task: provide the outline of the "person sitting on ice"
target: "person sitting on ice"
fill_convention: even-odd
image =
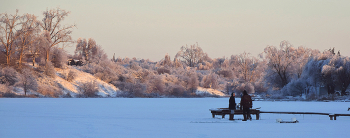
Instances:
[[[233,119],[234,117],[234,110],[236,110],[235,95],[234,91],[231,95],[231,96],[229,100],[229,110],[231,111],[229,120],[235,120]]]
[[[241,121],[247,121],[247,119],[251,119],[250,112],[250,108],[252,108],[252,100],[250,94],[249,96],[246,90],[243,91],[243,97],[242,95],[240,104],[242,108],[243,106],[243,115],[244,119]]]

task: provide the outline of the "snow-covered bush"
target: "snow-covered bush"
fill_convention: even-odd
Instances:
[[[39,66],[38,70],[42,72],[43,72],[43,74],[52,78],[55,78],[56,76],[56,72],[52,63],[51,62],[47,62],[47,64],[45,61],[41,61],[39,64]]]
[[[0,93],[12,93],[13,91],[13,86],[9,86],[8,84],[0,84]]]
[[[10,67],[4,67],[6,68],[2,68],[0,71],[0,84],[4,84],[13,85],[17,82],[18,82],[18,74],[16,70],[14,68]]]
[[[111,83],[114,85],[122,91],[124,92],[119,95],[119,96],[124,97],[131,97],[129,98],[136,97],[145,97],[146,87],[144,84],[140,83],[133,83],[125,82],[115,81]]]
[[[138,70],[142,68],[138,65],[139,64],[133,61],[132,62],[130,65],[130,69],[137,71]]]
[[[285,96],[301,96],[305,91],[307,87],[307,82],[305,80],[301,79],[296,79],[298,80],[293,80],[280,90],[281,93]]]
[[[163,81],[161,76],[154,76],[152,77],[151,77],[147,84],[147,91],[145,91],[149,94],[152,93],[156,93],[160,95],[165,95],[165,85]]]
[[[25,95],[27,94],[28,90],[32,90],[36,91],[38,87],[37,81],[36,80],[36,76],[34,76],[32,70],[31,70],[27,68],[23,69],[22,70],[21,72],[22,72],[19,76],[19,83],[18,81],[17,86],[23,87],[23,88]]]
[[[60,88],[53,86],[55,85],[40,84],[38,88],[38,91],[37,92],[45,96],[57,98],[64,93],[62,91]]]
[[[169,69],[165,67],[161,67],[157,69],[158,74],[164,74],[165,73],[170,74],[170,69]]]
[[[225,69],[218,71],[218,75],[228,78],[233,78],[234,76],[233,71],[229,69]]]
[[[94,75],[95,77],[100,79],[108,83],[112,82],[113,81],[118,79],[118,77],[115,73],[114,71],[109,68],[107,68],[102,72],[98,72]]]
[[[178,97],[187,97],[188,95],[188,93],[187,93],[185,88],[183,86],[179,85],[174,84],[176,85],[171,85],[167,87],[166,91],[168,92],[168,95]]]
[[[65,49],[56,48],[57,47],[53,48],[52,52],[51,56],[52,54],[52,58],[51,62],[53,63],[54,67],[58,68],[62,68],[66,67],[67,57],[67,52],[63,50]]]
[[[88,82],[82,83],[79,85],[80,91],[80,93],[82,97],[97,97],[98,95],[97,96],[98,88],[97,83],[93,81]]]
[[[70,82],[71,82],[77,77],[77,73],[75,71],[71,70],[70,70],[67,75],[66,80]]]
[[[211,73],[211,74],[204,76],[202,82],[204,88],[210,88],[217,89],[218,87],[218,75],[214,74],[216,73]]]

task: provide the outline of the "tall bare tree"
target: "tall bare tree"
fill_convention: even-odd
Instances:
[[[21,35],[16,35],[17,29],[18,31],[21,24],[20,19],[23,17],[19,15],[18,14],[18,10],[15,11],[17,12],[14,15],[10,15],[6,13],[2,14],[0,14],[0,40],[1,44],[5,47],[6,51],[6,62],[8,66],[10,65],[11,57],[11,56],[14,52],[15,48],[14,44],[15,40]]]
[[[47,49],[46,50],[46,61],[49,61],[50,53],[51,48],[61,43],[69,43],[74,42],[71,37],[72,29],[76,26],[74,25],[63,26],[62,23],[64,20],[70,13],[69,11],[62,10],[58,8],[57,9],[53,9],[44,11],[43,13],[44,17],[42,21],[43,22],[41,26],[43,30],[47,31],[49,33],[51,41]]]

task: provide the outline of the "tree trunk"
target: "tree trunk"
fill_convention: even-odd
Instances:
[[[9,61],[10,63],[9,56],[5,57],[7,58],[7,64],[9,67]]]
[[[24,48],[22,47],[20,52],[19,59],[19,67],[21,70],[22,65],[22,61]]]
[[[33,68],[35,65],[35,56],[32,56]]]
[[[50,62],[49,61],[49,58],[50,50],[46,50],[46,63]]]

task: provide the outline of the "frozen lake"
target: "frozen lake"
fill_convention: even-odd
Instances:
[[[0,98],[0,137],[5,138],[28,137],[116,137],[124,138],[131,137],[172,137],[176,138],[183,137],[198,137],[202,138],[223,137],[289,137],[293,138],[298,137],[349,137],[350,117],[338,117],[337,120],[330,120],[328,116],[322,115],[295,115],[273,114],[261,114],[261,120],[255,120],[244,122],[240,120],[234,121],[229,121],[227,115],[224,120],[219,116],[213,119],[209,110],[210,108],[228,107],[228,98],[95,98],[91,99],[79,98],[30,98],[14,99]],[[253,108],[261,107],[261,111],[297,111],[335,113],[341,113],[350,114],[347,108],[350,107],[350,102],[283,102],[261,101],[253,101]],[[285,124],[275,123],[278,118],[289,122],[293,118],[297,119],[300,123]],[[236,115],[235,118],[243,118],[243,115]],[[237,97],[236,102],[240,102]]]

